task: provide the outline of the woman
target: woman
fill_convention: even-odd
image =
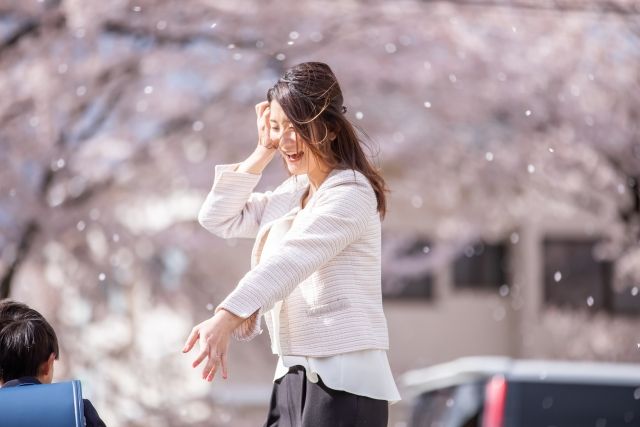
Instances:
[[[256,105],[259,140],[254,152],[242,163],[216,166],[213,187],[199,213],[199,222],[208,230],[222,237],[255,237],[251,269],[217,308],[213,317],[194,327],[182,351],[189,352],[199,340],[201,351],[192,366],[205,362],[202,377],[211,381],[218,370],[227,378],[227,351],[230,334],[239,340],[249,340],[261,333],[261,316],[265,316],[273,353],[279,355],[268,418],[264,426],[387,426],[388,404],[400,400],[387,360],[388,332],[382,305],[380,278],[380,223],[386,209],[384,180],[366,158],[353,127],[344,115],[343,99],[340,87],[331,69],[324,63],[310,62],[294,66],[268,91],[267,101]],[[273,192],[253,193],[263,170],[279,151],[291,176]]]

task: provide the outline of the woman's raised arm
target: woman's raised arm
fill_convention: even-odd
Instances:
[[[269,104],[265,101],[256,105],[257,124],[259,137],[257,146],[251,155],[242,163],[230,165],[216,165],[214,184],[198,214],[198,221],[207,230],[223,238],[242,237],[252,238],[256,236],[264,209],[271,193],[254,193],[253,190],[259,181],[263,170],[273,158],[278,144],[271,141],[269,133]]]

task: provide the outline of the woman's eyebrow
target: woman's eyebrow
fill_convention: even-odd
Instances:
[[[286,119],[284,119],[283,122],[283,124],[287,124],[291,122],[290,121]],[[270,119],[270,122],[275,123],[277,124],[278,122],[274,119]]]

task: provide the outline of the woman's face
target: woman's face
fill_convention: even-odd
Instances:
[[[290,174],[297,175],[305,174],[312,175],[320,170],[321,162],[307,147],[307,143],[300,138],[297,142],[297,136],[294,129],[279,103],[273,99],[270,104],[270,138],[274,141],[279,141],[278,150],[284,159]]]

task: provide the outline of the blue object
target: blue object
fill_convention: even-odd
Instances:
[[[77,379],[72,381],[47,384],[23,384],[13,387],[0,388],[0,427],[84,427],[84,413],[82,397],[81,384]]]

